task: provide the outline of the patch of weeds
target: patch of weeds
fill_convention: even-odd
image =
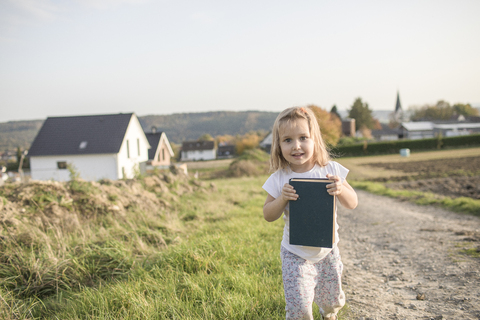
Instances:
[[[119,197],[117,196],[119,195],[113,194],[108,194],[108,200],[112,202],[113,202],[117,201]]]
[[[480,247],[475,247],[477,248],[467,248],[460,250],[460,252],[469,256],[476,258],[480,258]]]

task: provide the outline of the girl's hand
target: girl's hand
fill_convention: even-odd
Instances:
[[[335,181],[332,183],[327,185],[327,190],[329,194],[334,196],[338,196],[342,193],[343,189],[341,178],[337,176],[329,174],[326,175],[327,179]]]
[[[292,186],[287,183],[283,186],[282,191],[282,199],[285,201],[293,200],[297,200],[298,198],[298,194],[297,196],[296,192]]]

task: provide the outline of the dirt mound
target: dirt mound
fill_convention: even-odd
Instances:
[[[34,181],[24,184],[8,184],[0,187],[0,229],[2,224],[7,227],[15,227],[24,222],[35,224],[39,227],[47,228],[54,225],[61,226],[63,230],[72,230],[80,225],[81,221],[108,214],[123,216],[127,210],[137,210],[161,212],[166,208],[170,207],[172,202],[178,201],[178,196],[199,190],[208,191],[216,186],[198,181],[192,180],[185,174],[168,172],[140,179],[111,181],[106,179],[96,182],[91,182],[80,180],[75,180],[67,182],[45,181]]]

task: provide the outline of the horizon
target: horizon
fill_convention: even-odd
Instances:
[[[358,96],[373,110],[390,110],[394,108],[398,91],[404,111],[413,106],[433,105],[440,100],[480,107],[480,60],[477,56],[480,51],[480,20],[476,16],[480,9],[480,2],[469,0],[416,1],[408,0],[399,3],[367,1],[321,2],[310,0],[299,3],[284,1],[242,1],[224,2],[213,0],[201,3],[184,0],[173,2],[145,0],[78,0],[70,2],[12,0],[0,2],[0,103],[2,107],[0,122],[38,120],[53,116],[62,116],[135,112],[138,116],[225,111],[240,112],[250,110],[265,112],[279,112],[287,107],[313,104],[329,111],[335,104],[339,110],[348,110]]]
[[[183,112],[178,113],[162,114],[155,114],[139,115],[134,112],[127,112],[105,113],[79,114],[75,114],[60,116],[47,116],[42,119],[29,119],[11,120],[0,122],[2,124],[12,122],[35,121],[43,121],[50,117],[64,117],[87,116],[96,116],[100,115],[123,114],[134,113],[137,117],[162,116],[171,116],[185,114],[211,113],[218,112],[230,112],[234,113],[239,112],[260,112],[277,113],[277,111],[253,110],[213,110],[211,111]],[[385,120],[386,118],[381,119],[377,118],[381,113],[389,113],[393,112],[395,110],[372,110],[373,117],[379,120]],[[338,109],[342,117],[347,115],[349,109],[342,110]],[[480,103],[476,106],[471,105],[480,112]],[[381,115],[385,117],[385,114]],[[403,111],[408,111],[407,109]],[[280,110],[278,113],[282,111]]]

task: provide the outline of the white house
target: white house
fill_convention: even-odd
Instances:
[[[214,141],[186,141],[182,143],[181,161],[188,161],[207,160],[211,160],[216,159],[216,152],[215,145]]]
[[[29,150],[31,173],[31,178],[35,180],[50,180],[65,181],[70,180],[70,173],[66,166],[72,165],[83,180],[98,180],[104,178],[115,180],[125,178],[133,178],[140,169],[140,164],[148,160],[148,151],[150,145],[138,120],[134,113],[118,114],[83,116],[61,117],[48,117],[37,135]]]
[[[148,152],[148,156],[147,169],[151,170],[155,168],[161,168],[159,169],[169,168],[171,163],[171,159],[174,155],[173,151],[170,144],[165,132],[157,132],[155,127],[153,127],[151,132],[145,134],[149,143],[151,147]]]

